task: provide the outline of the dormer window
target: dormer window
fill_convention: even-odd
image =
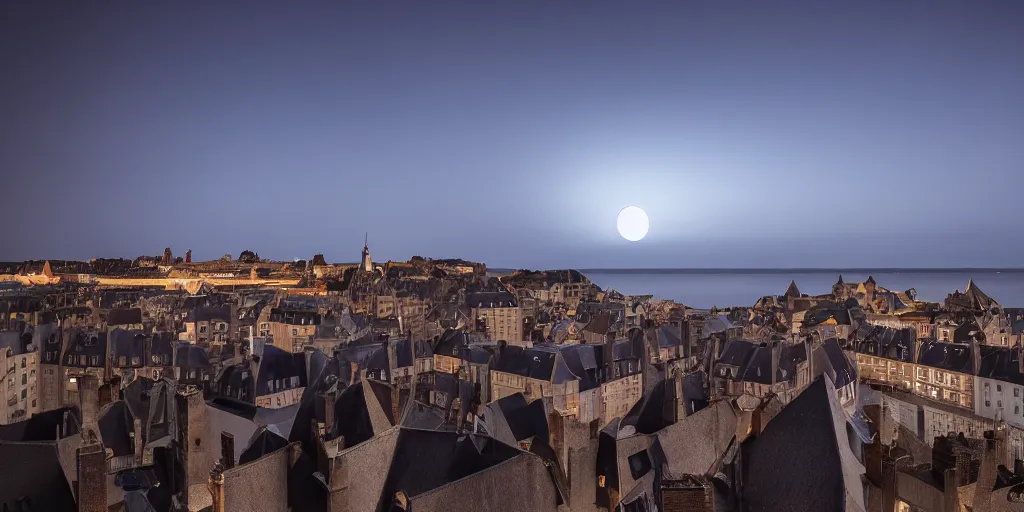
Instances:
[[[87,336],[84,341],[84,346],[89,347],[95,346],[98,342],[98,337],[94,335],[92,336]]]

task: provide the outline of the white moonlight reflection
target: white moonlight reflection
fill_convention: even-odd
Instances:
[[[617,227],[618,231],[623,238],[628,241],[635,242],[644,238],[648,232],[649,228],[649,219],[647,215],[641,208],[634,206],[627,206],[619,212],[617,220]]]

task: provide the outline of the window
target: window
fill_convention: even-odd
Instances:
[[[118,359],[118,366],[122,367],[126,366],[126,357],[124,356],[120,356]]]
[[[1015,398],[1020,397],[1020,388],[1014,388],[1013,393],[1013,394]]]
[[[26,374],[22,374],[21,383],[22,385],[26,385],[27,383],[27,376]]]
[[[997,384],[996,389],[997,392],[1001,392],[1002,391],[1001,386],[1000,384]]]
[[[92,357],[92,366],[99,366],[99,356],[95,355],[93,356]]]
[[[1015,405],[1014,413],[1015,415],[1019,415],[1020,413],[1020,407],[1019,405]]]
[[[292,387],[295,388],[299,387],[300,384],[298,376],[294,376],[290,378],[292,382]]]
[[[628,462],[631,474],[634,480],[640,479],[652,469],[652,465],[646,449],[628,457]]]
[[[141,362],[140,357],[134,356],[131,358],[131,362],[132,366],[140,366]]]
[[[22,358],[21,361],[21,368],[24,369],[26,368],[26,362],[27,362],[26,358]]]
[[[33,399],[31,402],[31,407],[35,408],[37,406],[36,401],[36,399]]]
[[[205,325],[201,325],[199,328],[199,330],[200,334],[204,334],[207,333],[207,326]]]
[[[27,398],[27,390],[23,389],[21,392],[21,399],[24,400]]]
[[[292,330],[292,334],[293,336],[297,336],[298,334],[298,329],[293,328]]]

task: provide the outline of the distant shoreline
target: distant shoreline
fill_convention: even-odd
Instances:
[[[794,268],[788,269],[778,268],[625,268],[577,268],[582,274],[622,274],[626,275],[653,274],[698,274],[760,274],[764,275],[781,274],[882,274],[986,274],[1007,273],[1020,274],[1024,273],[1024,268]],[[488,268],[489,272],[509,274],[518,269],[500,268]]]

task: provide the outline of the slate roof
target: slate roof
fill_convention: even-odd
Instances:
[[[727,344],[720,357],[714,366],[714,375],[717,377],[735,379],[741,378],[742,372],[753,355],[757,347],[754,343],[743,340],[732,340]]]
[[[107,354],[107,346],[108,336],[106,332],[87,332],[79,330],[68,330],[67,334],[68,340],[64,354],[64,366],[78,368],[96,367],[100,368],[105,367]]]
[[[857,380],[857,372],[856,365],[847,357],[839,346],[837,339],[828,339],[823,343],[822,347],[829,360],[831,366],[835,373],[834,387],[841,388]]]
[[[597,362],[603,360],[603,354],[600,350],[600,345],[575,344],[561,347],[561,357],[569,371],[579,380],[578,389],[581,392],[593,389],[599,386],[598,376],[601,365]]]
[[[107,325],[112,326],[140,324],[142,323],[142,312],[140,308],[128,308],[126,309],[112,309],[107,314]]]
[[[978,376],[1020,385],[1024,385],[1024,374],[1020,370],[1021,351],[1015,349],[981,345],[979,349],[981,359],[979,365]]]
[[[807,360],[807,346],[803,343],[797,343],[793,344],[787,344],[780,348],[779,359],[777,369],[777,382],[789,381],[795,377],[798,365]]]
[[[672,424],[670,418],[666,418],[664,413],[666,405],[670,404],[674,409],[674,382],[670,380],[662,380],[656,383],[652,391],[644,394],[640,400],[630,409],[620,422],[620,426],[633,426],[639,434],[653,434]],[[670,385],[673,389],[669,390]]]
[[[344,437],[345,446],[350,448],[374,437],[374,430],[366,403],[367,381],[361,381],[344,389],[337,398],[334,404],[335,420],[330,433],[332,438]]]
[[[261,426],[254,434],[248,445],[239,457],[237,465],[241,465],[255,461],[288,445],[288,440],[276,433],[266,426]]]
[[[854,343],[857,352],[878,356],[910,363],[916,362],[915,354],[916,338],[916,331],[912,328],[897,329],[881,326],[877,326],[865,323],[859,326],[853,338]]]
[[[207,368],[211,366],[209,360],[209,353],[207,348],[186,342],[181,342],[176,345],[175,350],[174,365],[183,368]]]
[[[740,370],[739,377],[734,380],[768,385],[772,385],[772,365],[773,349],[768,346],[756,346],[751,353],[746,365]]]
[[[799,395],[776,416],[759,436],[744,443],[744,498],[750,511],[768,511],[809,512],[849,510],[847,504],[863,511],[863,489],[859,479],[853,482],[850,457],[852,457],[845,428],[838,432],[837,417],[846,418],[836,399],[834,388],[828,379],[820,377]],[[844,448],[840,443],[848,443]]]
[[[564,367],[564,362],[560,361],[556,350],[542,350],[540,344],[531,349],[515,346],[506,347],[495,362],[494,370],[544,381],[551,381],[553,377],[556,366]],[[565,372],[569,372],[566,367]]]
[[[48,411],[36,413],[27,419],[17,422],[0,426],[0,440],[4,441],[19,442],[56,441],[59,431],[61,437],[67,437],[78,433],[78,426],[81,421],[81,416],[77,407],[71,406]],[[69,421],[65,422],[65,414],[71,414]]]
[[[969,345],[930,341],[922,342],[918,364],[949,371],[972,374],[974,366],[972,350]]]
[[[682,345],[682,336],[680,330],[674,326],[663,324],[657,328],[656,333],[659,348],[668,348],[677,347]]]
[[[479,292],[467,294],[466,303],[469,308],[495,308],[518,307],[518,301],[515,296],[508,292]]]
[[[529,403],[521,393],[517,393],[488,404],[487,411],[489,416],[486,418],[490,421],[497,418],[490,417],[499,415],[507,424],[515,441],[519,441],[534,437],[546,444],[549,442],[549,435],[546,412],[543,400],[535,400]]]
[[[403,490],[410,498],[481,471],[518,456],[531,456],[517,449],[481,435],[462,435],[455,433],[407,429],[401,428],[378,508],[383,508],[386,499],[388,504],[398,490]]]
[[[230,306],[225,305],[219,306],[210,306],[202,307],[188,311],[187,322],[199,322],[222,321],[227,322],[231,320]]]
[[[114,456],[132,455],[134,451],[131,436],[134,431],[133,421],[134,417],[126,402],[118,400],[105,405],[99,412],[98,422],[100,433],[104,447],[113,451]]]
[[[76,502],[59,460],[56,442],[40,442],[18,443],[0,441],[0,460],[4,461],[4,477],[0,481],[0,508],[15,511],[67,511],[76,510]]]
[[[290,353],[271,345],[265,345],[259,364],[259,369],[255,386],[255,396],[264,396],[272,393],[267,382],[272,380],[285,379],[289,380],[293,377],[299,377],[299,387],[304,387],[307,382],[304,353]]]
[[[137,330],[128,330],[117,328],[110,331],[108,335],[110,346],[110,353],[114,366],[124,367],[136,366],[141,367],[145,366],[150,362],[146,360],[146,354],[147,336],[144,332]],[[139,365],[132,365],[133,358],[137,358]],[[121,357],[124,357],[124,365],[121,364]]]

